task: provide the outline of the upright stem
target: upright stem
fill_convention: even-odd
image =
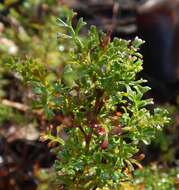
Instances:
[[[86,148],[87,152],[88,152],[91,139],[91,132],[88,134],[87,135],[83,128],[79,125],[80,126],[77,126],[80,130],[84,136],[84,137],[86,144]]]
[[[86,152],[90,151],[89,150],[91,140],[93,131],[91,127],[90,130],[90,131],[87,136],[85,140],[86,142]]]

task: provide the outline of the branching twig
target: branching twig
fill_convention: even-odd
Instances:
[[[41,110],[31,110],[29,106],[21,103],[12,101],[5,99],[4,98],[1,102],[3,105],[14,108],[18,110],[23,112],[32,111],[32,113],[38,115],[42,115],[43,111]]]

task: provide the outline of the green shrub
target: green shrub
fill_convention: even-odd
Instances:
[[[43,109],[50,122],[56,113],[60,113],[62,119],[58,126],[51,126],[51,129],[56,127],[56,135],[50,130],[45,133],[42,137],[43,140],[49,140],[58,144],[53,150],[57,156],[54,166],[56,171],[58,184],[65,189],[71,190],[114,189],[119,189],[121,184],[126,181],[130,181],[135,167],[140,165],[139,161],[135,159],[139,151],[140,143],[149,144],[154,137],[157,131],[161,129],[168,121],[167,113],[159,108],[153,109],[148,108],[153,103],[152,99],[147,99],[143,96],[150,88],[145,85],[146,80],[138,79],[137,75],[142,69],[142,57],[138,50],[143,41],[137,38],[133,42],[115,38],[111,42],[110,35],[99,32],[92,26],[85,37],[80,37],[79,34],[82,28],[86,24],[81,18],[74,28],[71,22],[74,16],[74,12],[69,12],[65,21],[58,18],[60,26],[64,28],[65,33],[58,33],[60,43],[66,42],[72,46],[65,51],[66,61],[61,76],[51,80],[49,78],[49,70],[42,64],[32,60],[23,63],[14,61],[9,62],[10,67],[17,71],[27,83],[32,85],[33,91],[36,94],[35,107]]]

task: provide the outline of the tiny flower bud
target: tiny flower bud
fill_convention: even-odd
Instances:
[[[106,134],[105,128],[99,128],[97,132],[98,134],[98,135],[102,136]]]
[[[101,144],[100,145],[100,146],[102,149],[106,149],[108,147],[109,143],[107,138],[105,138]]]
[[[115,126],[111,131],[111,134],[114,135],[121,135],[122,133],[122,129],[121,125],[119,125]]]
[[[98,124],[94,124],[93,127],[93,128],[97,128],[95,129],[99,128],[99,125]]]

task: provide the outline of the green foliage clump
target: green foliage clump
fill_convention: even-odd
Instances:
[[[39,68],[39,64],[35,64],[37,60],[40,64],[50,70],[55,71],[50,73],[48,77],[52,81],[56,76],[57,71],[60,70],[61,64],[63,63],[63,59],[59,53],[58,48],[58,43],[56,39],[56,33],[58,26],[56,23],[56,19],[57,15],[59,15],[61,8],[56,0],[39,0],[37,1],[31,0],[27,1],[19,2],[14,7],[14,1],[0,4],[0,15],[7,11],[6,15],[1,17],[4,18],[0,23],[0,39],[1,43],[0,48],[0,66],[1,64],[0,73],[0,106],[2,107],[1,112],[1,122],[7,121],[16,122],[16,118],[19,118],[20,115],[22,115],[24,121],[28,119],[27,114],[24,118],[24,114],[1,104],[3,99],[7,99],[10,101],[17,101],[21,103],[26,105],[31,103],[28,98],[28,93],[30,89],[26,86],[23,86],[18,78],[20,75],[9,74],[9,70],[6,67],[6,59],[8,58],[8,63],[11,64],[12,60],[8,57],[18,57],[15,61],[16,63],[19,62],[19,58],[24,63],[18,64],[18,71],[20,71],[21,67],[20,65],[26,66],[25,72],[21,73],[25,78],[30,77],[39,78],[44,68]],[[27,58],[33,57],[33,61]],[[18,86],[18,90],[16,89],[16,85]],[[16,117],[16,113],[18,116]]]
[[[157,168],[156,165],[151,166],[153,167],[147,167],[141,170],[139,170],[135,171],[134,177],[134,181],[133,183],[136,190],[140,189],[155,190],[176,190],[178,186],[178,177],[179,171],[176,169],[167,170],[167,171]]]
[[[56,113],[60,113],[63,119],[56,128],[56,135],[50,131],[45,134],[42,138],[45,140],[50,140],[59,144],[53,151],[58,155],[54,166],[56,171],[58,183],[65,189],[82,190],[99,189],[119,189],[121,184],[125,181],[130,181],[134,166],[141,166],[135,157],[139,150],[139,143],[149,144],[156,134],[168,121],[167,113],[159,108],[153,109],[148,108],[153,103],[152,99],[147,99],[143,96],[150,88],[145,85],[145,80],[137,78],[137,74],[142,70],[142,57],[138,51],[138,49],[143,42],[137,38],[132,41],[115,38],[111,41],[110,35],[98,32],[94,26],[91,27],[86,37],[79,37],[80,29],[86,24],[81,18],[77,23],[75,27],[71,24],[74,16],[74,12],[69,12],[66,20],[58,19],[61,27],[67,32],[58,34],[61,42],[66,42],[73,45],[64,55],[68,57],[60,77],[50,81],[48,77],[48,69],[41,69],[41,65],[37,71],[29,68],[33,65],[38,69],[38,62],[33,61],[23,64],[14,62],[9,65],[19,73],[23,77],[26,82],[32,84],[33,90],[36,95],[36,106],[43,109],[50,121]]]

